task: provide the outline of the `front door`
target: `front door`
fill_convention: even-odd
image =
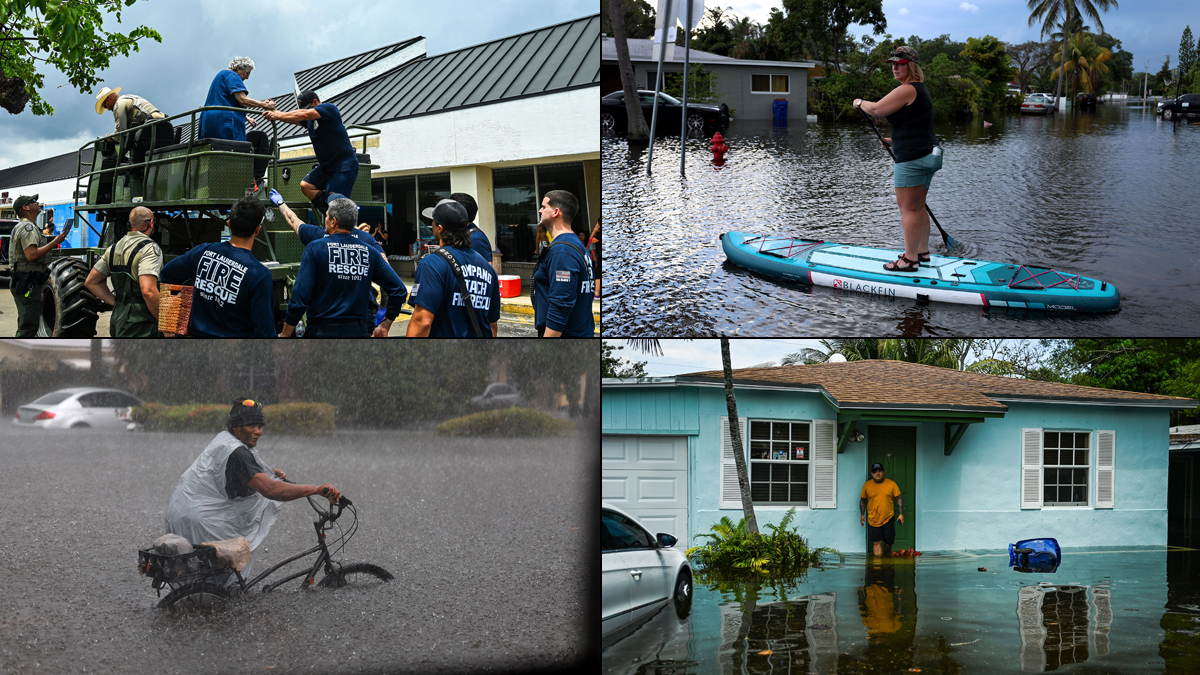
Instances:
[[[915,495],[915,475],[916,431],[915,427],[898,427],[870,425],[868,429],[868,457],[867,468],[878,461],[884,466],[885,476],[898,484],[904,507],[904,524],[895,523],[896,537],[892,549],[897,550],[915,547],[916,512]],[[870,550],[869,543],[866,550]]]

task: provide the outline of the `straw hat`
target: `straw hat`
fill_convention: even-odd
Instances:
[[[119,87],[110,90],[108,87],[104,87],[97,96],[96,111],[99,114],[103,114],[104,110],[104,102],[110,94],[119,94],[122,89],[123,88]]]

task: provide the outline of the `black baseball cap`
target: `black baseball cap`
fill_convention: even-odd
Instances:
[[[35,194],[31,196],[21,195],[23,196],[18,196],[13,205],[14,210],[18,211],[27,205],[38,201],[39,196]]]
[[[877,463],[872,464],[871,469],[872,474],[873,473],[877,470],[883,471],[883,466],[882,464],[877,462]]]
[[[458,202],[451,199],[443,199],[434,207],[423,210],[422,216],[432,220],[444,228],[452,231],[465,227],[469,222],[467,210]]]
[[[311,90],[305,90],[300,92],[297,98],[298,105],[301,110],[309,107],[313,101],[318,100],[318,96],[317,93]]]

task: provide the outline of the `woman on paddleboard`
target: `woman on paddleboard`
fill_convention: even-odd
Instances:
[[[894,181],[897,203],[901,212],[905,249],[898,260],[883,265],[887,271],[912,272],[918,270],[920,262],[929,262],[929,217],[925,207],[926,197],[933,175],[941,167],[941,156],[932,154],[936,143],[933,130],[934,113],[931,98],[923,83],[924,75],[917,62],[917,53],[911,46],[900,46],[893,51],[887,61],[891,63],[893,77],[901,83],[879,102],[854,99],[854,106],[875,117],[886,117],[893,127],[893,137],[882,140],[893,148],[896,159]]]

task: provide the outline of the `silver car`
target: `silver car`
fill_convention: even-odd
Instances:
[[[13,426],[52,429],[85,428],[123,430],[129,427],[132,406],[142,405],[142,401],[136,397],[120,390],[97,388],[70,388],[49,393],[28,404],[19,407],[13,420]]]
[[[1028,97],[1021,104],[1021,113],[1044,114],[1051,113],[1055,111],[1052,101],[1044,96],[1035,94]]]
[[[684,553],[673,548],[677,538],[664,532],[653,536],[631,515],[607,503],[602,503],[602,635],[609,635],[642,619],[657,610],[661,603],[673,598],[677,604],[690,604],[692,597],[692,576],[690,566]]]
[[[505,383],[490,383],[482,394],[471,399],[472,404],[481,409],[505,408],[521,405],[523,400],[521,396],[513,386]]]

